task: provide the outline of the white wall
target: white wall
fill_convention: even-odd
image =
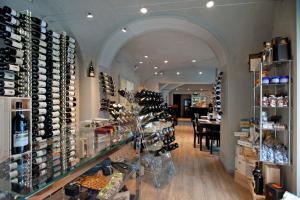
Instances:
[[[292,116],[294,122],[296,122],[297,118],[297,93],[297,69],[296,56],[297,58],[296,49],[296,0],[286,0],[284,1],[280,1],[275,11],[274,21],[273,28],[273,37],[278,36],[286,36],[291,39],[292,47],[292,53],[294,61],[293,64],[293,74],[292,78],[294,86],[292,94],[293,96],[293,112]],[[292,131],[293,129],[292,136],[292,166],[288,167],[284,167],[283,173],[285,182],[290,192],[296,193],[296,186],[297,154],[297,123],[294,123],[293,122]]]

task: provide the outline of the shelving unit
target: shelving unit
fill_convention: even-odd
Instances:
[[[258,71],[254,72],[254,86],[253,90],[254,98],[254,104],[253,109],[254,117],[256,121],[255,129],[259,132],[259,143],[258,147],[259,153],[259,160],[268,164],[291,165],[291,136],[292,132],[291,125],[292,121],[291,117],[292,109],[292,96],[291,92],[292,82],[291,78],[292,60],[285,60],[283,61],[273,61],[271,64],[261,63]],[[263,152],[265,147],[265,136],[271,137],[276,143],[276,145],[285,145],[281,147],[282,152],[281,156],[284,158],[286,155],[287,159],[284,159],[284,162],[276,162],[276,156],[278,155],[273,155],[273,158],[270,157],[271,161],[263,158],[266,152]],[[279,95],[279,93],[284,95],[287,99],[288,103],[286,106],[277,106],[277,96],[276,99],[276,106],[265,106],[265,101],[263,104],[263,98],[266,99],[268,94],[275,95]],[[273,116],[281,116],[279,120],[286,128],[285,129],[271,128],[264,128],[262,124],[270,122],[269,120],[265,121],[263,118],[263,114],[267,113],[268,117]],[[267,84],[263,84],[263,74],[270,74],[267,76],[281,76],[283,75],[288,76],[288,83],[284,83],[282,84],[278,83],[274,84],[271,83]],[[269,97],[267,102],[269,104]],[[287,151],[283,151],[284,148]]]

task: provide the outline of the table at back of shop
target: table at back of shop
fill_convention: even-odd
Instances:
[[[213,130],[220,129],[220,127],[221,121],[219,120],[214,120],[202,119],[198,119],[197,123],[197,127],[198,126],[202,125],[201,126],[206,129],[207,134],[206,141],[206,147],[209,149],[210,148],[209,143],[209,138],[212,136],[210,135],[209,134],[213,133],[209,130]]]

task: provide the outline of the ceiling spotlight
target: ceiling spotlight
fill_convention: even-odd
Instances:
[[[168,60],[165,60],[164,63],[168,63]]]
[[[180,89],[177,88],[174,90],[178,91]]]
[[[141,62],[140,60],[139,64],[143,64],[142,60]]]
[[[144,55],[144,58],[148,58],[147,54],[145,57]]]
[[[192,89],[189,88],[186,90],[190,91]]]
[[[214,5],[214,1],[207,1],[206,6],[208,8],[212,8]]]
[[[126,33],[128,31],[126,30],[128,29],[124,28],[123,27],[122,32]]]
[[[92,13],[90,12],[88,13],[87,13],[86,17],[90,19],[94,17]]]
[[[158,69],[158,67],[156,66],[154,66],[154,69]]]
[[[162,72],[160,72],[160,75],[164,75],[164,73]]]
[[[203,91],[202,87],[200,90],[201,91]]]
[[[198,74],[201,75],[204,73],[200,71],[199,70]]]
[[[140,9],[140,11],[142,14],[146,14],[148,11],[148,9],[144,7]]]
[[[180,72],[176,72],[177,76],[178,75],[182,74]]]
[[[196,60],[192,60],[193,63],[196,63]]]
[[[158,72],[154,72],[154,75],[158,75]]]

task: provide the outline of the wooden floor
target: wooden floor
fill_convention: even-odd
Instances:
[[[233,176],[227,173],[224,169],[217,155],[210,155],[209,152],[202,152],[197,148],[193,148],[193,133],[192,126],[180,125],[176,127],[176,140],[179,144],[180,148],[174,151],[173,156],[176,168],[176,175],[165,188],[158,190],[154,188],[152,184],[146,183],[142,183],[141,196],[141,200],[246,200],[250,199],[250,193],[236,184],[234,183]]]

